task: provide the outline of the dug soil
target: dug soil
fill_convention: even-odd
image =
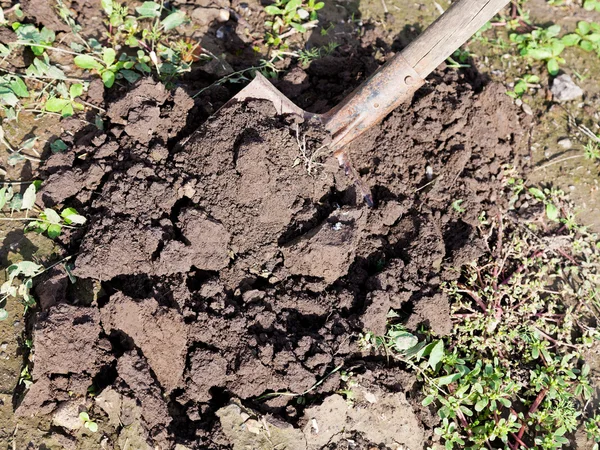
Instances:
[[[35,288],[41,307],[33,325],[33,385],[15,398],[19,417],[48,415],[47,434],[64,448],[82,448],[78,411],[87,408],[101,430],[84,438],[106,448],[219,449],[423,448],[432,443],[435,420],[429,410],[421,406],[415,379],[385,359],[362,354],[356,342],[360,332],[384,333],[389,309],[397,311],[410,330],[424,326],[441,336],[451,331],[448,299],[439,292],[441,282],[459,277],[458,268],[483,252],[477,233],[479,213],[496,214],[505,165],[522,166],[525,128],[501,85],[483,83],[480,75],[448,69],[436,72],[410,105],[400,108],[348,149],[354,165],[374,195],[375,208],[366,207],[352,179],[345,176],[332,157],[316,158],[328,141],[317,125],[277,116],[271,103],[257,100],[231,104],[196,128],[205,115],[203,99],[194,101],[181,86],[172,92],[150,80],[143,80],[108,108],[106,132],[88,128],[76,132],[73,151],[51,156],[43,168],[42,206],[73,206],[89,219],[85,228],[63,235],[64,254],[74,254],[74,285],[62,269],[55,269]],[[340,58],[328,57],[307,70],[293,69],[311,85],[323,87],[323,67],[340,66]],[[313,104],[315,109],[327,107],[323,101]]]

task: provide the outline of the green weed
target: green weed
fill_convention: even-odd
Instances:
[[[307,32],[307,23],[317,21],[317,11],[321,9],[325,6],[325,2],[317,2],[314,0],[276,0],[273,4],[265,7],[265,11],[267,15],[271,16],[270,20],[265,22],[265,27],[268,29],[265,40],[268,45],[276,48],[281,47],[288,48],[284,38],[290,35],[290,30],[294,30],[301,33]]]
[[[511,42],[516,44],[521,56],[545,62],[548,71],[552,76],[558,73],[560,64],[564,64],[565,60],[560,56],[566,46],[558,37],[562,28],[558,25],[552,25],[547,28],[541,28],[535,29],[528,33],[519,34],[517,33],[511,33],[509,37]]]
[[[395,314],[391,314],[387,333],[383,337],[367,333],[360,336],[359,344],[363,350],[380,351],[413,369],[423,384],[423,405],[436,407],[440,422],[435,431],[441,438],[446,449],[521,448],[558,449],[571,445],[565,436],[583,425],[595,440],[599,424],[597,418],[586,420],[585,407],[595,392],[589,381],[590,368],[581,359],[582,350],[600,337],[597,326],[600,315],[600,276],[596,269],[600,264],[600,245],[597,236],[574,224],[561,191],[528,188],[521,182],[511,180],[512,204],[532,198],[546,205],[543,214],[526,223],[512,216],[480,220],[480,233],[489,251],[483,258],[464,267],[460,280],[443,284],[443,289],[450,297],[454,327],[450,337],[439,339],[426,332],[412,333],[404,328]]]
[[[88,412],[82,411],[79,415],[80,420],[84,423],[84,427],[90,431],[90,432],[94,433],[98,431],[98,427],[97,423],[90,418]]]
[[[588,11],[592,11],[594,10],[600,12],[600,1],[596,0],[585,0],[583,4],[584,9]]]
[[[296,52],[297,57],[299,61],[302,65],[308,65],[311,61],[330,55],[339,47],[339,43],[331,42],[326,45],[321,47],[313,47],[313,48]]]
[[[35,25],[16,22],[11,24],[19,40],[6,45],[0,44],[0,55],[2,62],[10,58],[14,51],[23,47],[29,47],[35,56],[31,64],[23,73],[14,73],[0,68],[4,73],[0,78],[0,110],[6,119],[17,119],[21,111],[56,114],[66,117],[87,106],[103,110],[78,99],[87,89],[90,80],[74,78],[52,63],[49,54],[59,52],[73,56],[73,62],[77,67],[98,73],[107,89],[119,81],[133,83],[143,75],[156,74],[161,81],[168,82],[182,73],[189,71],[191,63],[203,56],[199,46],[171,36],[170,32],[188,20],[183,12],[165,8],[163,3],[145,2],[135,9],[135,14],[130,14],[129,7],[110,0],[102,0],[102,8],[107,17],[106,45],[93,38],[86,41],[78,33],[81,29],[71,16],[69,10],[62,1],[57,0],[57,9],[61,17],[70,27],[76,38],[67,50],[55,42],[55,32],[45,27],[38,29]]]
[[[586,158],[591,160],[600,162],[600,145],[596,142],[591,140],[590,139],[584,147],[584,154]]]
[[[568,34],[562,37],[562,42],[567,46],[578,46],[585,51],[590,52],[595,51],[600,57],[600,24],[586,21],[579,21],[575,33]]]
[[[508,91],[507,94],[511,97],[516,99],[521,97],[527,92],[529,88],[535,87],[539,87],[538,82],[539,84],[540,79],[537,75],[525,74],[522,78],[518,78],[516,82],[512,91]]]

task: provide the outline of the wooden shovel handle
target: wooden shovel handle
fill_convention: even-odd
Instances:
[[[414,41],[377,71],[341,103],[323,116],[325,127],[333,136],[331,147],[334,151],[338,151],[381,120],[403,102],[409,100],[417,89],[424,84],[424,80],[437,66],[443,62],[497,13],[510,0],[458,0]]]
[[[405,59],[421,77],[425,78],[480,29],[510,1],[508,0],[459,0],[453,4],[414,41],[409,44],[401,53]]]

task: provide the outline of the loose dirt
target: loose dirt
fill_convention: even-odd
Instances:
[[[321,159],[309,175],[299,143],[305,139],[310,153],[328,143],[325,135],[314,125],[275,115],[272,105],[262,101],[232,104],[194,130],[203,111],[181,87],[171,93],[151,80],[141,81],[120,100],[109,105],[107,131],[81,131],[71,153],[51,156],[42,169],[44,206],[72,205],[89,218],[84,230],[65,234],[62,241],[69,254],[76,254],[74,273],[80,282],[96,286],[96,297],[84,296],[67,283],[67,274],[54,273],[51,284],[40,283],[43,311],[34,321],[34,383],[19,401],[18,415],[59,414],[59,424],[49,432],[76,449],[82,434],[67,432],[61,417],[65,402],[84,397],[92,385],[96,400],[89,407],[102,432],[106,448],[421,448],[432,439],[435,419],[419,405],[411,376],[385,362],[364,357],[356,345],[358,333],[369,330],[382,334],[390,307],[402,313],[410,330],[425,325],[442,336],[450,331],[449,305],[439,283],[459,276],[455,268],[481,255],[482,245],[475,236],[480,211],[495,215],[505,164],[521,166],[525,129],[502,85],[487,84],[476,73],[438,71],[409,105],[396,111],[348,150],[356,168],[373,191],[376,208],[368,208],[331,156]],[[354,408],[343,398],[341,370],[352,373],[356,383]],[[296,67],[298,78],[319,81]]]

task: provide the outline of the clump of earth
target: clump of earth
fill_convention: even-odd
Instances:
[[[392,363],[361,353],[357,343],[359,332],[385,333],[388,310],[395,309],[412,331],[423,325],[439,336],[451,332],[449,303],[439,284],[459,276],[458,268],[484,252],[476,231],[479,213],[496,214],[506,166],[523,164],[523,124],[501,84],[482,84],[469,74],[450,70],[436,72],[411,103],[398,109],[348,149],[353,164],[373,193],[375,208],[365,206],[353,183],[329,156],[320,160],[316,171],[307,172],[299,141],[313,151],[327,144],[327,137],[317,125],[288,116],[277,116],[271,103],[255,100],[229,105],[197,127],[198,107],[182,87],[170,92],[151,80],[142,80],[121,99],[109,105],[107,131],[88,129],[79,133],[72,151],[51,156],[43,168],[42,206],[74,206],[89,219],[86,226],[62,237],[66,254],[74,254],[75,285],[58,266],[36,287],[41,306],[33,331],[33,383],[18,402],[17,415],[48,415],[53,422],[52,432],[64,448],[77,448],[78,412],[86,408],[101,428],[94,438],[106,448],[222,449],[421,448],[432,442],[436,419],[421,405],[415,378]],[[355,398],[350,401],[343,393],[342,372],[352,373]]]

